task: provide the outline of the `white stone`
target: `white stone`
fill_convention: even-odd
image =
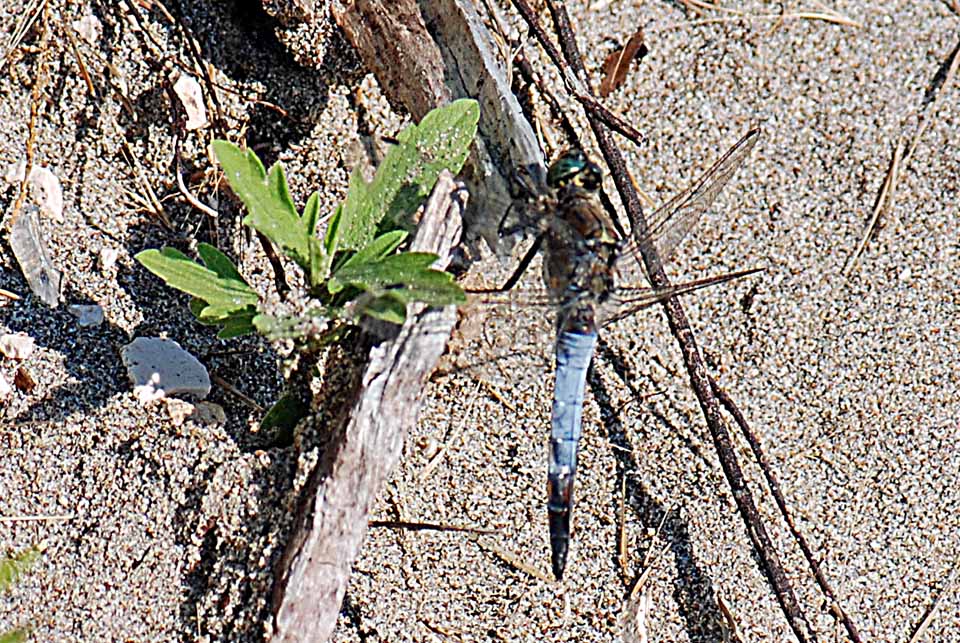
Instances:
[[[36,166],[31,171],[29,180],[37,193],[37,204],[41,207],[41,211],[49,216],[58,223],[63,222],[63,212],[64,204],[62,190],[59,180],[53,172],[46,167]]]
[[[19,184],[25,177],[26,163],[25,159],[21,159],[21,160],[10,163],[7,168],[4,174],[4,178],[7,183],[14,184]]]
[[[12,393],[12,388],[4,376],[0,373],[0,401],[4,401],[10,397]]]
[[[94,16],[89,14],[84,16],[79,20],[73,22],[72,26],[83,39],[92,45],[96,44],[102,33],[102,23]]]
[[[210,393],[210,381],[206,368],[193,356],[172,340],[152,337],[140,337],[122,348],[122,358],[134,387],[135,394],[143,404],[171,395],[183,394],[203,399]]]
[[[5,334],[0,337],[0,353],[9,358],[19,360],[23,360],[30,356],[35,348],[35,342],[33,338],[25,334],[19,333],[15,334]]]
[[[120,252],[116,248],[106,247],[102,247],[99,253],[99,264],[101,272],[110,272],[116,264]]]
[[[69,306],[69,312],[78,318],[78,325],[82,327],[100,326],[103,322],[104,318],[103,308],[98,305],[94,304],[76,304]]]
[[[174,91],[182,103],[187,115],[186,130],[192,130],[199,129],[207,125],[208,121],[206,116],[201,85],[191,76],[182,73],[175,81],[173,87]]]

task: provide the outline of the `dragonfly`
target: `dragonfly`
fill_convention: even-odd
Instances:
[[[574,493],[587,371],[598,340],[598,329],[666,299],[751,274],[758,269],[740,271],[661,288],[648,287],[641,257],[645,255],[666,261],[750,154],[760,135],[756,128],[745,135],[689,187],[672,198],[652,215],[648,232],[639,239],[629,241],[621,235],[599,199],[603,175],[601,168],[577,148],[564,152],[549,166],[544,185],[525,186],[532,199],[516,222],[500,228],[510,234],[523,227],[536,230],[536,239],[509,280],[499,289],[474,292],[501,293],[511,289],[541,248],[544,253],[544,280],[550,304],[556,308],[555,376],[548,461],[548,482],[547,503],[553,577],[560,581],[564,574],[571,540]]]

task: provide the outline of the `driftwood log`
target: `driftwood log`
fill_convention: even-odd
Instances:
[[[367,529],[369,508],[400,456],[406,433],[416,422],[421,391],[443,350],[456,318],[453,306],[444,309],[410,310],[402,328],[392,327],[394,336],[373,346],[347,422],[311,474],[301,496],[297,523],[279,564],[274,592],[273,642],[327,641],[333,632],[353,564]],[[442,174],[422,215],[412,250],[437,253],[443,267],[461,232],[461,217],[466,198],[465,190],[446,172]]]

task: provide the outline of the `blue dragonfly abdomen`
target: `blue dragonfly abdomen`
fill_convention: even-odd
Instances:
[[[582,419],[585,384],[588,369],[598,338],[596,333],[580,333],[561,331],[556,342],[556,371],[549,451],[548,476],[548,507],[552,556],[552,568],[555,578],[561,579],[566,562],[571,530],[574,485],[582,426]]]

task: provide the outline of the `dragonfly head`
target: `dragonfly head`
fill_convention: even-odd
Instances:
[[[570,149],[565,152],[555,161],[551,165],[548,171],[547,182],[548,186],[554,189],[561,189],[572,186],[592,192],[598,190],[602,181],[602,170],[597,164],[590,161],[582,151],[577,149]]]

